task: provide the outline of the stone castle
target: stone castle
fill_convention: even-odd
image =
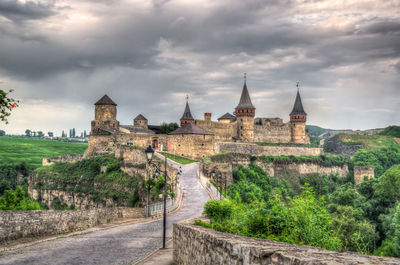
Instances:
[[[133,121],[133,125],[121,125],[117,119],[117,105],[112,99],[105,95],[95,103],[95,118],[91,123],[91,134],[85,157],[91,156],[114,151],[119,145],[131,145],[145,148],[150,145],[159,150],[167,151],[174,154],[193,158],[199,158],[217,153],[218,149],[215,144],[228,142],[249,143],[259,142],[268,143],[283,143],[310,144],[310,138],[306,130],[307,114],[304,110],[298,88],[293,109],[289,115],[291,120],[285,124],[281,118],[255,118],[255,108],[252,103],[245,79],[239,103],[235,109],[234,115],[229,113],[224,114],[216,121],[212,121],[212,114],[208,112],[204,114],[204,120],[194,119],[187,99],[184,112],[180,120],[180,128],[168,134],[160,134],[160,126],[149,125],[147,119],[140,113]]]

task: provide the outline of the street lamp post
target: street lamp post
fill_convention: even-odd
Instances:
[[[164,175],[165,179],[164,183],[163,206],[164,204],[163,215],[163,247],[161,248],[165,249],[166,237],[166,211],[167,185],[167,159],[165,156],[165,166]],[[148,164],[150,165],[154,154],[154,152],[153,148],[149,145],[145,152]],[[149,215],[149,205],[147,206],[148,212]],[[156,172],[158,172],[158,168],[157,167]]]
[[[219,181],[218,181],[220,189],[219,194],[220,192],[220,200],[222,200],[222,175],[220,171],[218,178]]]

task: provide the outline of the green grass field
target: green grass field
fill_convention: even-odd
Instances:
[[[25,162],[31,166],[40,167],[42,163],[42,158],[71,154],[83,154],[87,147],[87,143],[80,143],[66,142],[29,138],[4,137],[0,137],[0,164],[8,164],[10,165]]]
[[[393,146],[400,146],[400,144],[399,139],[391,136],[379,135],[357,135],[341,134],[339,136],[342,142],[353,143],[362,143],[365,149],[369,150],[373,150],[386,147]]]
[[[184,165],[194,163],[192,162],[197,162],[194,160],[192,160],[184,157],[178,156],[164,152],[159,152],[163,155],[167,157],[167,158],[172,160],[176,162]]]

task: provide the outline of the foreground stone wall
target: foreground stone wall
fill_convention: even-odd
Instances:
[[[180,265],[238,264],[267,265],[314,265],[356,265],[365,264],[376,265],[380,264],[391,265],[400,264],[400,259],[369,256],[347,252],[343,253],[330,251],[314,247],[289,244],[266,240],[245,237],[214,231],[214,230],[192,225],[193,220],[174,224],[173,231],[173,243],[174,247],[173,256],[175,264]]]
[[[103,209],[89,210],[68,210],[64,211],[48,210],[24,211],[0,211],[0,243],[21,238],[60,234],[77,230],[84,229],[115,220],[119,218],[140,218],[145,217],[144,208],[101,208]]]
[[[251,149],[253,155],[265,155],[272,156],[287,155],[302,156],[300,155],[309,156],[318,156],[324,153],[322,148],[297,147],[279,146],[262,146],[254,144],[238,143],[217,143],[216,153],[225,152],[242,153],[249,154]]]

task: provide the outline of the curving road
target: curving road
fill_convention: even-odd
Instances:
[[[144,223],[120,226],[91,233],[82,235],[58,239],[41,243],[21,249],[0,253],[0,264],[33,264],[37,265],[42,264],[83,264],[87,265],[94,264],[98,265],[105,264],[133,264],[145,257],[155,250],[161,247],[162,241],[162,219]],[[167,237],[171,237],[173,223],[198,216],[200,216],[203,210],[203,205],[209,198],[208,194],[202,187],[198,180],[197,176],[198,164],[182,166],[183,175],[180,178],[180,182],[184,189],[184,206],[180,211],[167,217]],[[174,166],[180,165],[170,161],[168,162]]]

